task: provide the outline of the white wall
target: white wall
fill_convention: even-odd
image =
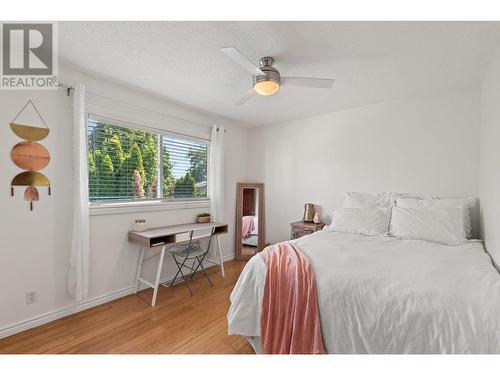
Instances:
[[[0,123],[4,124],[0,140],[0,156],[3,161],[0,176],[0,186],[4,186],[4,193],[0,195],[0,206],[2,210],[0,245],[0,337],[13,332],[75,310],[76,303],[68,296],[66,285],[71,236],[73,176],[72,127],[72,103],[63,90],[53,91],[0,91]],[[148,212],[141,212],[91,216],[90,225],[91,247],[90,272],[90,303],[97,303],[102,300],[92,301],[100,297],[113,298],[130,292],[138,259],[138,249],[127,242],[127,231],[135,218],[145,218],[148,225],[167,225],[177,223],[192,222],[198,213],[208,211],[208,207]],[[86,84],[88,91],[128,103],[181,118],[208,124],[217,123],[226,127],[225,182],[225,219],[230,225],[230,231],[222,241],[225,257],[230,258],[234,255],[235,189],[236,182],[245,180],[246,129],[234,125],[222,118],[218,118],[184,107],[150,94],[65,67],[60,73],[61,81],[71,84],[82,82]],[[22,196],[22,189],[17,190],[16,198],[11,198],[9,192],[10,181],[20,170],[10,161],[10,150],[20,140],[11,131],[8,124],[29,98],[33,99],[46,119],[51,131],[49,137],[41,142],[50,150],[51,162],[43,172],[50,178],[53,188],[53,196],[47,197],[43,188],[34,211],[30,212]],[[30,305],[25,305],[25,292],[29,290],[38,290],[40,302]],[[169,258],[162,277],[172,276],[173,266]]]
[[[72,109],[69,101],[63,92],[15,91],[0,91],[0,121],[1,125],[0,148],[1,167],[0,180],[0,205],[1,209],[0,238],[0,327],[16,323],[70,304],[66,289],[67,261],[69,252],[71,221],[72,194],[71,123]],[[50,152],[51,160],[48,166],[41,171],[49,178],[52,184],[52,196],[48,198],[46,189],[40,188],[40,201],[35,203],[34,211],[30,212],[28,204],[23,198],[24,189],[16,188],[15,197],[11,197],[9,191],[12,178],[22,171],[10,160],[10,151],[14,145],[22,140],[11,131],[9,124],[28,99],[32,99],[41,112],[50,129],[50,135],[41,142]],[[39,290],[39,303],[25,305],[25,292],[29,290]]]
[[[311,202],[321,206],[325,215],[340,206],[346,191],[376,192],[385,191],[405,192],[423,195],[456,196],[478,196],[478,175],[480,104],[479,89],[472,88],[464,91],[431,94],[421,97],[378,104],[255,129],[249,132],[248,158],[249,180],[266,183],[266,240],[273,242],[288,239],[290,231],[289,222],[302,219],[304,203]]]
[[[500,49],[492,62],[483,81],[482,94],[481,142],[480,163],[480,188],[479,192],[481,207],[481,232],[486,248],[494,260],[496,266],[500,271]]]

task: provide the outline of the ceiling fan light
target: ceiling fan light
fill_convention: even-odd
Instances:
[[[259,94],[265,96],[269,96],[274,94],[279,90],[280,86],[279,82],[278,82],[274,80],[263,80],[256,82],[254,85],[254,90]]]

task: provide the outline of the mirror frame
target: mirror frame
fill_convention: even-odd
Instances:
[[[264,183],[237,183],[237,189],[236,196],[237,200],[236,209],[236,260],[249,260],[253,255],[249,256],[241,254],[242,246],[242,227],[243,205],[243,190],[246,188],[253,188],[258,189],[258,209],[259,213],[258,218],[258,244],[256,254],[264,249],[266,241],[265,240],[265,200]]]

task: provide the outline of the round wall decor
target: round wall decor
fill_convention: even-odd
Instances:
[[[42,145],[36,142],[48,137],[49,129],[40,113],[32,101],[29,100],[10,124],[10,126],[14,133],[26,141],[24,141],[16,144],[11,151],[11,158],[16,165],[25,171],[20,173],[14,177],[11,183],[11,196],[14,196],[14,186],[26,186],[24,194],[24,199],[30,202],[30,209],[33,210],[33,202],[39,200],[39,194],[36,186],[44,186],[48,188],[48,194],[51,195],[50,181],[46,176],[38,171],[46,167],[49,163],[50,159],[50,155],[47,149]],[[30,104],[33,107],[44,126],[40,127],[18,123],[17,120]]]

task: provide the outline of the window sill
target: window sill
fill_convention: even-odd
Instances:
[[[144,212],[150,212],[189,209],[198,208],[210,208],[210,199],[197,199],[195,200],[163,201],[131,202],[117,202],[97,204],[90,204],[89,209],[89,216],[111,215]]]

